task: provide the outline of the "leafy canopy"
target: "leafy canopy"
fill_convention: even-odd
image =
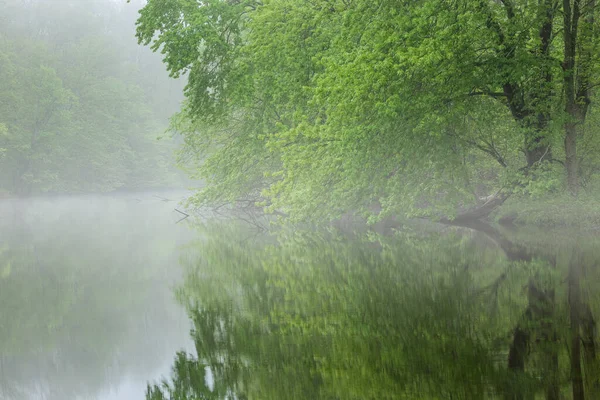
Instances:
[[[474,203],[478,197],[516,186],[529,193],[560,189],[561,179],[529,185],[543,175],[530,172],[539,167],[554,177],[561,175],[559,163],[543,165],[562,158],[562,125],[567,119],[561,98],[564,70],[560,63],[563,47],[556,1],[522,2],[424,0],[415,2],[340,0],[293,1],[289,0],[243,1],[150,0],[141,12],[137,30],[138,40],[161,52],[171,75],[190,74],[185,91],[188,100],[171,127],[186,138],[180,161],[191,162],[193,171],[208,183],[195,199],[198,204],[219,204],[244,200],[287,214],[294,219],[318,219],[336,217],[348,211],[370,211],[379,203],[384,213],[420,215],[435,206],[452,215],[457,204]]]

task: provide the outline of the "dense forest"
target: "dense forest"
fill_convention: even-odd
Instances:
[[[181,177],[173,162],[175,143],[171,140],[156,141],[157,137],[163,136],[169,118],[180,106],[183,84],[168,77],[158,55],[137,45],[134,35],[137,10],[143,3],[127,4],[122,2],[97,0],[47,1],[0,0],[0,193],[24,195],[44,193],[103,192],[124,188],[174,187],[181,185]]]
[[[595,88],[600,80],[598,57],[598,9],[595,0],[424,0],[411,2],[350,0],[240,0],[236,1],[150,0],[141,11],[136,33],[141,43],[161,52],[172,76],[187,75],[186,102],[171,127],[186,138],[182,158],[196,163],[195,174],[210,183],[194,198],[198,204],[251,204],[299,220],[336,218],[350,211],[363,211],[367,214],[454,217],[474,205],[476,218],[487,214],[511,195],[536,196],[569,194],[571,198],[588,196],[599,188],[600,144]]]

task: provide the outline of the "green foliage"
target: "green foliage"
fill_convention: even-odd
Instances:
[[[225,78],[229,76],[235,56],[235,50],[240,41],[244,11],[247,7],[255,6],[256,1],[245,1],[225,2],[218,0],[204,1],[200,7],[196,0],[166,0],[168,1],[150,2],[140,11],[137,34],[140,41],[147,45],[151,43],[154,51],[160,50],[171,76],[177,77],[186,73],[190,76],[184,93],[190,98],[192,114],[205,117],[217,116],[225,111],[230,89],[235,86]],[[163,27],[159,35],[155,36],[155,28],[143,21],[152,21]]]
[[[554,168],[537,168],[537,164],[560,157],[566,118],[561,98],[564,72],[556,60],[562,56],[559,16],[552,1],[506,3],[434,0],[406,3],[387,1],[229,1],[150,0],[139,16],[137,34],[139,41],[162,53],[168,69],[174,76],[189,73],[186,105],[171,127],[186,138],[180,162],[191,162],[193,173],[207,182],[195,199],[196,203],[216,205],[242,199],[288,215],[293,220],[336,218],[349,211],[373,214],[373,203],[383,206],[380,217],[390,214],[423,215],[436,208],[451,215],[459,204],[469,204],[502,188],[540,195],[562,187],[563,175]],[[542,34],[549,25],[551,41]],[[592,44],[594,37],[581,36]],[[521,173],[535,167],[536,173]]]
[[[132,36],[135,9],[133,5],[123,8],[97,1],[87,2],[62,2],[59,7],[49,8],[45,2],[28,3],[10,0],[6,10],[11,20],[0,27],[0,118],[6,129],[0,130],[0,187],[3,191],[18,194],[99,191],[103,192],[123,188],[147,188],[161,186],[177,186],[182,182],[171,161],[175,147],[173,141],[156,142],[156,138],[165,128],[168,118],[178,107],[181,87],[178,83],[167,79],[159,61],[148,51],[140,51]],[[112,21],[110,27],[103,21]]]
[[[597,231],[600,227],[600,209],[598,205],[598,193],[585,193],[580,195],[577,199],[565,194],[557,194],[541,196],[534,198],[527,196],[516,196],[510,199],[494,213],[493,218],[500,221],[512,222],[519,225],[530,225],[542,227],[568,227],[577,228],[583,231]]]
[[[534,200],[538,198],[551,196],[563,192],[563,184],[564,180],[562,179],[563,169],[548,162],[544,162],[526,172],[522,171],[515,172],[514,179],[519,183],[513,191],[515,193],[527,196]]]

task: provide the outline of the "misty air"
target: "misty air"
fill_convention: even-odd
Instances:
[[[364,400],[600,400],[600,138],[600,6],[591,0],[0,0],[0,400]]]

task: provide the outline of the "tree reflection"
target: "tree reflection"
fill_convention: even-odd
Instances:
[[[196,244],[185,261],[186,281],[177,293],[195,327],[192,332],[197,354],[178,353],[170,380],[148,386],[147,399],[382,399],[496,399],[529,399],[541,395],[550,400],[570,391],[572,356],[577,353],[566,344],[574,343],[573,322],[569,325],[572,285],[563,285],[573,264],[563,260],[567,246],[544,249],[519,239],[508,241],[506,233],[490,227],[491,231],[466,231],[451,229],[428,235],[400,234],[393,238],[359,239],[327,234],[294,234],[273,239],[237,240],[235,231],[220,226]],[[582,334],[586,363],[581,364],[588,382],[596,369],[595,333],[591,307],[587,307],[577,323]]]

